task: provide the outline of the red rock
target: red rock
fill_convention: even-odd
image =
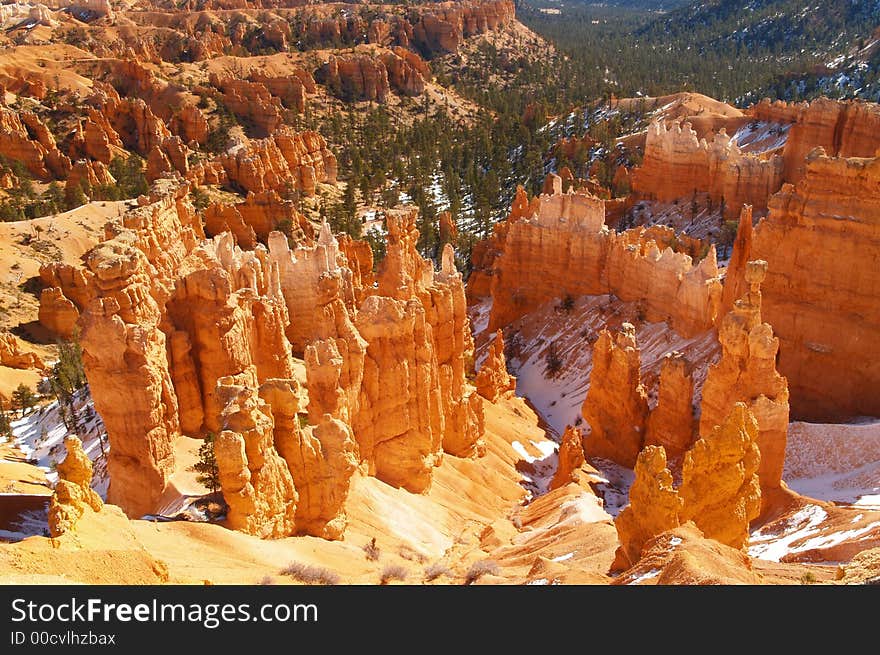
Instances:
[[[227,520],[231,528],[263,538],[279,538],[294,534],[296,505],[299,497],[287,464],[275,447],[274,425],[271,410],[266,402],[258,396],[252,386],[256,381],[243,377],[224,377],[218,381],[217,393],[224,408],[221,421],[222,431],[217,435],[214,448],[223,495],[228,507]]]
[[[10,160],[22,163],[34,177],[44,181],[55,179],[63,179],[70,170],[70,160],[59,151],[51,134],[36,115],[30,112],[18,112],[5,108],[0,110],[0,155]]]
[[[620,513],[615,520],[615,525],[621,545],[617,552],[613,569],[620,570],[629,568],[638,562],[645,544],[661,533],[679,526],[683,503],[682,499],[673,486],[673,477],[667,466],[667,460],[664,448],[657,446],[647,446],[639,453],[635,468],[635,479],[629,491],[629,503]]]
[[[364,53],[349,55],[330,55],[329,59],[319,70],[319,81],[323,83],[333,95],[348,101],[365,100],[384,102],[390,89],[387,69],[381,60],[374,59],[370,54]]]
[[[98,494],[91,487],[93,468],[92,462],[84,452],[79,438],[71,435],[65,438],[64,442],[66,451],[65,459],[59,463],[57,469],[59,478],[49,505],[48,520],[50,535],[55,538],[73,530],[84,513],[89,510],[97,512],[103,508],[103,502]]]
[[[272,96],[266,86],[260,83],[228,77],[220,77],[216,75],[211,75],[211,84],[223,92],[222,101],[225,106],[236,115],[248,120],[253,126],[257,137],[266,137],[272,135],[282,122],[282,107],[279,99]]]
[[[585,463],[584,453],[582,443],[583,437],[580,430],[571,426],[567,426],[560,443],[557,468],[547,490],[551,491],[572,482],[577,482],[579,477],[578,472]]]
[[[42,360],[36,353],[29,351],[23,351],[19,341],[13,334],[4,331],[0,333],[0,365],[17,369],[31,369],[42,370],[46,368]]]
[[[228,231],[232,232],[238,245],[244,249],[252,250],[258,242],[267,243],[270,232],[285,224],[292,235],[302,238],[311,233],[311,227],[305,217],[296,210],[292,202],[283,200],[274,190],[248,194],[244,202],[231,205],[212,204],[205,210],[205,230],[208,235],[212,236]]]
[[[727,417],[698,440],[685,455],[680,492],[684,504],[681,514],[682,522],[693,521],[706,536],[734,548],[742,548],[748,543],[749,523],[760,514],[762,494],[758,473],[759,461],[763,464],[759,444],[759,425],[744,403],[735,403]]]
[[[493,302],[489,323],[490,331],[505,326],[551,299],[566,296],[613,294],[625,301],[643,301],[648,321],[667,321],[682,335],[694,335],[709,329],[715,323],[721,298],[721,287],[714,248],[697,265],[690,254],[672,250],[674,232],[663,228],[637,228],[621,233],[610,231],[604,223],[604,202],[585,191],[540,196],[529,202],[524,192],[518,192],[507,221],[497,224],[487,244],[477,251],[471,285],[472,294],[489,286]],[[693,252],[691,246],[678,247]]]

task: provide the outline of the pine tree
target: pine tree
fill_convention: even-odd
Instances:
[[[13,436],[10,420],[6,412],[2,397],[0,397],[0,436],[5,440],[12,440]]]
[[[12,400],[13,406],[21,411],[22,418],[36,403],[36,397],[32,390],[28,386],[22,383],[12,393]]]
[[[199,459],[197,463],[191,466],[188,470],[198,473],[197,481],[210,489],[213,494],[220,488],[219,468],[216,461],[215,452],[215,437],[214,433],[210,432],[206,436],[204,442],[199,449]]]

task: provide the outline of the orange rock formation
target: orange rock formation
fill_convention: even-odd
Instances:
[[[43,268],[45,321],[66,328],[62,315],[74,317],[79,309],[84,359],[92,393],[110,437],[110,499],[134,517],[153,511],[174,467],[171,443],[179,433],[195,436],[224,432],[224,495],[229,494],[236,527],[265,537],[300,531],[336,539],[344,529],[343,503],[352,471],[363,460],[367,471],[392,484],[420,492],[427,488],[444,451],[465,458],[484,453],[482,401],[466,380],[473,349],[461,276],[455,269],[452,247],[446,245],[439,272],[416,252],[415,211],[389,212],[387,254],[373,288],[371,259],[352,241],[342,249],[325,224],[316,242],[291,249],[286,236],[270,231],[267,244],[242,251],[229,231],[204,241],[201,224],[187,200],[188,188],[169,181],[160,183],[139,207],[106,227],[108,239],[85,255],[83,271],[61,263]],[[308,411],[314,430],[299,429],[290,345],[305,356],[310,400]],[[263,461],[274,447],[288,474]],[[246,436],[229,421],[247,423]],[[289,493],[286,475],[300,495]]]
[[[714,202],[719,203],[724,199],[727,216],[737,216],[743,204],[749,204],[760,210],[764,210],[770,195],[778,190],[783,181],[784,165],[782,156],[774,155],[768,159],[742,152],[722,128],[710,142],[698,138],[690,123],[677,121],[670,128],[661,120],[652,124],[648,130],[643,164],[632,171],[632,189],[642,197],[663,201],[668,201],[693,195],[697,191],[708,193]]]
[[[646,393],[640,381],[640,362],[639,351],[635,338],[635,329],[630,323],[624,323],[620,332],[614,335],[606,329],[602,331],[594,346],[590,384],[582,409],[582,415],[591,428],[584,440],[584,450],[588,457],[602,457],[632,468],[635,464],[643,444],[648,408]]]
[[[505,360],[503,335],[502,330],[499,329],[488,351],[486,358],[477,374],[475,382],[477,393],[491,402],[495,402],[499,396],[510,391],[514,391],[516,387],[516,378],[508,373]]]
[[[619,570],[628,568],[639,561],[643,547],[649,540],[665,531],[679,526],[683,502],[678,493],[674,488],[672,475],[667,467],[666,453],[663,447],[655,446],[647,446],[639,453],[635,468],[635,479],[629,493],[629,505],[616,517],[615,524],[621,545],[618,550],[613,568]]]
[[[81,441],[75,436],[69,436],[65,438],[66,457],[57,467],[59,478],[50,503],[48,520],[51,537],[57,537],[75,528],[76,524],[87,510],[100,511],[104,504],[99,496],[91,487],[93,468],[92,462],[83,450]]]
[[[696,424],[694,416],[693,398],[694,384],[690,366],[684,355],[675,351],[665,356],[661,368],[657,404],[646,421],[645,445],[662,445],[670,459],[677,459],[690,447],[694,439]]]
[[[585,463],[583,447],[583,436],[579,430],[571,426],[567,426],[561,438],[558,455],[558,466],[547,490],[551,491],[570,483],[580,481],[578,472]]]
[[[264,538],[278,538],[294,534],[296,504],[299,498],[288,465],[277,451],[272,413],[265,401],[254,393],[255,380],[242,376],[242,380],[231,376],[218,380],[217,394],[224,406],[221,422],[221,431],[217,434],[214,448],[223,495],[229,508],[227,518],[230,527]]]
[[[758,474],[762,453],[758,450],[759,426],[746,405],[738,401],[720,425],[716,425],[709,434],[700,438],[685,455],[680,493],[683,501],[682,521],[693,521],[707,537],[735,548],[742,548],[748,543],[749,523],[759,515],[761,508],[761,485]]]
[[[744,403],[757,420],[758,430],[757,443],[761,453],[760,477],[761,487],[765,492],[780,487],[781,481],[789,416],[788,389],[786,379],[776,371],[775,365],[779,342],[769,324],[762,322],[762,302],[761,285],[767,273],[767,263],[760,260],[748,262],[745,277],[749,289],[724,319],[719,328],[719,338],[722,348],[722,357],[718,363],[710,367],[702,393],[702,412],[700,420],[700,435],[705,437],[726,420],[736,403]]]
[[[0,365],[18,369],[33,369],[42,370],[47,367],[36,353],[23,350],[20,342],[13,334],[4,331],[0,333]]]
[[[745,257],[766,259],[769,269],[761,290],[764,298],[762,310],[780,340],[779,369],[789,381],[794,414],[808,420],[828,421],[880,413],[880,397],[875,391],[880,383],[880,367],[874,346],[880,339],[880,305],[874,300],[877,296],[876,276],[871,263],[880,257],[880,208],[876,188],[880,175],[880,158],[830,158],[818,150],[809,157],[804,178],[795,186],[787,185],[771,200],[769,216],[756,227],[752,249]]]
[[[822,147],[829,157],[873,157],[880,145],[880,108],[877,104],[858,101],[843,101],[826,98],[819,98],[809,103],[761,102],[749,110],[757,119],[792,124],[784,150],[784,182],[798,183],[806,174],[808,154],[816,147]]]
[[[643,300],[647,321],[669,320],[676,331],[687,336],[704,331],[714,324],[721,298],[721,288],[714,247],[695,265],[692,255],[672,250],[674,232],[668,228],[638,228],[618,234],[604,225],[604,202],[583,191],[542,195],[530,200],[520,188],[514,201],[508,219],[496,225],[492,238],[475,250],[473,257],[475,269],[469,281],[472,298],[487,288],[494,299],[489,324],[491,330],[503,327],[549,300],[567,295],[595,295],[611,293],[626,301]]]

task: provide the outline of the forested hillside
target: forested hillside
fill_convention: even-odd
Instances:
[[[729,101],[747,102],[764,93],[797,99],[821,93],[843,96],[871,97],[875,80],[873,61],[862,62],[862,85],[805,83],[791,81],[823,76],[867,44],[880,21],[880,4],[872,0],[832,0],[821,4],[799,0],[752,0],[745,3],[732,0],[698,1],[665,13],[648,12],[643,3],[628,3],[624,6],[579,5],[560,7],[558,12],[546,13],[546,5],[526,4],[517,14],[524,23],[556,44],[582,65],[577,68],[595,84],[598,77],[607,85],[608,91],[624,95],[642,94],[653,95],[682,90],[695,90]]]

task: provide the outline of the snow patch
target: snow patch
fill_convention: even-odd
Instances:
[[[786,526],[781,534],[766,532],[767,525],[751,535],[750,539],[751,545],[748,550],[749,555],[756,558],[779,562],[787,554],[807,549],[802,547],[792,547],[795,542],[805,539],[819,532],[819,527],[828,517],[827,512],[817,505],[807,505],[786,520]]]
[[[636,585],[644,581],[657,577],[661,572],[661,570],[655,568],[637,576],[628,582],[627,585]]]

